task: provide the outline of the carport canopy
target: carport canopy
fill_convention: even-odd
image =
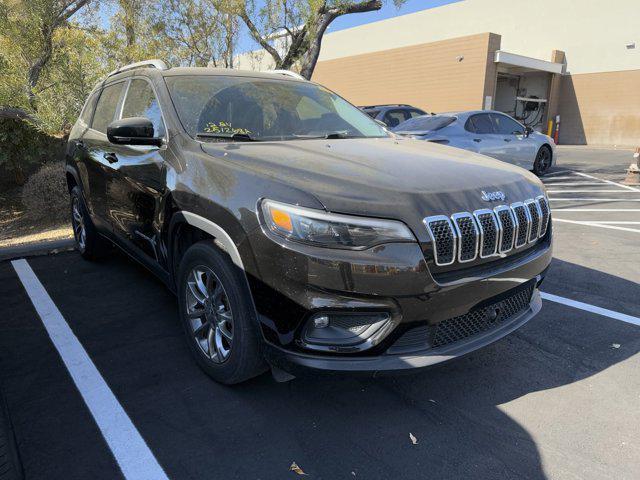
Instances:
[[[564,65],[561,63],[557,63],[507,52],[502,50],[497,50],[495,53],[495,57],[494,61],[498,66],[507,67],[503,69],[513,73],[540,72],[547,72],[557,74],[562,74]]]

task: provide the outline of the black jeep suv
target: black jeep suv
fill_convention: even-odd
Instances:
[[[538,289],[552,257],[550,212],[543,185],[533,174],[514,166],[462,150],[393,136],[361,111],[327,89],[286,72],[257,73],[203,68],[168,68],[162,61],[148,61],[118,69],[94,89],[69,137],[67,171],[73,226],[79,252],[89,260],[105,254],[113,243],[154,272],[178,295],[180,316],[190,348],[201,367],[217,381],[232,384],[249,378],[272,366],[276,372],[298,374],[308,371],[397,371],[432,365],[475,350],[510,333],[534,316],[542,308]]]

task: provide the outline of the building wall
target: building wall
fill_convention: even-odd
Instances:
[[[640,69],[631,71],[608,72],[589,74],[567,75],[562,78],[560,91],[559,112],[561,117],[560,144],[614,145],[636,147],[640,144]]]
[[[313,80],[330,88],[356,105],[395,103],[406,103],[434,112],[482,108],[485,90],[493,92],[494,85],[487,86],[487,81],[495,81],[495,72],[487,74],[487,65],[492,68],[494,64],[487,59],[491,57],[490,46],[499,45],[499,36],[484,33],[476,35],[352,56],[319,62],[313,76]]]
[[[600,0],[538,0],[534,2],[507,0],[463,0],[459,2],[327,34],[324,39],[320,60],[329,60],[394,48],[398,48],[487,32],[494,32],[502,36],[502,49],[510,52],[550,61],[552,50],[557,49],[566,53],[568,71],[574,74],[637,69],[640,64],[640,37],[638,25],[639,11],[638,0],[616,0],[604,3]],[[637,45],[635,49],[627,49],[626,44],[634,40]]]

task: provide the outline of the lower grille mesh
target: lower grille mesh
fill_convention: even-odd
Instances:
[[[496,328],[519,315],[529,307],[535,283],[531,283],[518,289],[502,300],[472,310],[466,314],[445,320],[434,326],[421,325],[411,329],[404,333],[388,350],[390,354],[424,349],[430,347],[434,348],[446,346]]]

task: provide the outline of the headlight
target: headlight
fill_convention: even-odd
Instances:
[[[262,223],[270,232],[290,240],[324,247],[348,249],[365,249],[379,244],[393,242],[412,242],[416,240],[409,228],[401,222],[328,213],[323,211],[286,204],[265,199],[261,201]]]

